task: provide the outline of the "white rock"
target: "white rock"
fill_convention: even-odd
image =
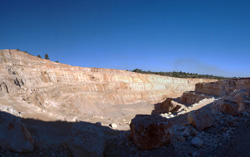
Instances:
[[[112,122],[109,126],[114,129],[118,128],[117,127],[117,124],[113,123]]]

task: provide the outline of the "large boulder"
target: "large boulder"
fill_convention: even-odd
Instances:
[[[69,148],[72,152],[74,156],[78,157],[85,156],[94,156],[96,157],[103,156],[104,149],[105,143],[105,139],[104,134],[101,127],[97,127],[96,125],[92,125],[84,122],[78,122],[80,123],[75,123],[73,127],[72,128],[70,137],[68,142]]]
[[[180,99],[180,102],[184,104],[191,105],[199,102],[204,99],[208,98],[212,98],[213,97],[202,94],[196,93],[192,91],[187,91],[189,92],[184,92]]]
[[[238,91],[237,91],[231,94],[234,101],[238,103],[238,113],[245,112],[243,111],[250,112],[250,90],[240,90]]]
[[[229,95],[224,97],[217,101],[212,105],[212,109],[215,110],[219,111],[223,113],[232,115],[234,116],[246,111],[246,112],[250,112],[250,90],[236,90]]]
[[[199,109],[201,110],[191,111],[188,115],[188,122],[194,126],[199,130],[203,130],[204,129],[212,126],[214,121],[210,110],[208,109]]]
[[[5,112],[0,112],[0,147],[5,150],[15,152],[21,153],[25,152],[29,152],[33,150],[34,146],[34,141],[30,133],[26,127],[21,121],[21,119],[11,115]]]
[[[237,102],[235,101],[230,100],[226,99],[224,100],[223,101],[223,102],[220,107],[220,111],[223,113],[229,114],[234,116],[238,114],[239,113],[238,110],[239,106]]]
[[[161,146],[166,144],[170,142],[170,134],[168,130],[171,126],[171,125],[167,119],[159,116],[151,115],[136,115],[134,119],[133,118],[130,125],[132,138],[134,142],[140,149],[145,150],[150,150]]]

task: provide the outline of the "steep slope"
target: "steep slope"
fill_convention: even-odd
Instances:
[[[67,65],[50,61],[33,56],[21,51],[15,50],[0,50],[0,70],[1,74],[0,89],[0,96],[6,95],[6,93],[20,97],[23,102],[34,104],[44,110],[54,113],[55,111],[65,114],[75,113],[93,115],[100,115],[105,108],[116,105],[140,103],[143,102],[156,103],[161,101],[168,96],[175,97],[179,96],[185,91],[189,91],[194,90],[195,84],[201,82],[211,82],[216,80],[202,79],[186,79],[176,78],[154,75],[140,74],[122,70],[94,68],[86,68]]]

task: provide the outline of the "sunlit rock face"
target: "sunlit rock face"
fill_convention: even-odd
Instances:
[[[196,84],[196,86],[195,90],[197,93],[201,93],[203,94],[219,96],[228,95],[236,90],[240,89],[242,90],[246,89],[250,89],[250,78],[243,78],[239,79],[236,79],[220,81],[216,82],[206,83],[200,83]]]
[[[144,74],[140,74],[123,70],[95,68],[87,68],[72,66],[54,62],[36,57],[24,52],[16,50],[1,50],[0,53],[0,96],[3,96],[7,94],[16,94],[20,95],[21,99],[52,111],[59,108],[68,112],[91,114],[99,114],[101,110],[109,105],[126,104],[130,104],[142,102],[147,102],[156,103],[161,101],[167,97],[176,97],[181,95],[185,91],[193,91],[196,83],[203,82],[212,82],[216,80],[202,79],[189,79],[175,78],[164,76]]]

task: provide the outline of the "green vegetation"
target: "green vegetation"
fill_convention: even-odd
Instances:
[[[45,55],[45,59],[49,60],[49,57],[47,53]]]
[[[186,72],[181,72],[183,71],[177,72],[176,71],[170,72],[156,72],[148,71],[144,71],[140,69],[135,69],[131,71],[134,72],[146,74],[153,74],[165,76],[168,76],[180,78],[200,78],[215,79],[222,80],[229,79],[233,79],[229,77],[216,76],[205,74],[190,73]]]
[[[42,58],[40,55],[37,55],[37,57]]]

